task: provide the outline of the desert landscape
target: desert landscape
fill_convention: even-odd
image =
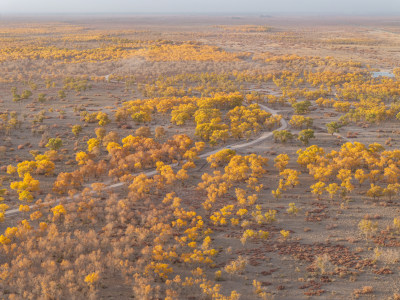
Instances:
[[[318,17],[252,15],[128,15],[1,16],[0,24],[0,298],[8,299],[400,299],[400,17],[329,16]]]

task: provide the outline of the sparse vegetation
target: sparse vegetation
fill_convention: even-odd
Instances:
[[[400,65],[400,59],[392,53],[399,47],[394,23],[369,20],[367,26],[354,26],[335,19],[342,28],[301,23],[282,26],[280,18],[231,20],[195,18],[198,25],[183,23],[184,17],[176,17],[165,26],[155,19],[116,22],[104,29],[103,19],[65,22],[3,20],[0,30],[0,224],[0,297],[7,299],[130,299],[230,299],[249,298],[274,299],[326,298],[345,299],[371,296],[380,299],[399,298],[395,279],[399,277],[400,218],[397,210],[400,193],[400,144],[398,127],[400,116],[400,68],[394,68],[392,77],[374,76],[374,69]],[[380,39],[374,24],[391,29]],[[268,45],[268,53],[259,46]]]

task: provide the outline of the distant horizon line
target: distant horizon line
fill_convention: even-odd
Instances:
[[[400,11],[390,12],[368,12],[358,13],[354,12],[350,13],[321,11],[309,12],[281,12],[277,11],[273,12],[202,12],[189,12],[191,11],[183,12],[13,12],[0,12],[0,16],[41,16],[62,15],[66,16],[83,15],[145,15],[150,16],[154,15],[161,16],[191,15],[208,16],[256,16],[265,17],[288,16],[333,16],[337,17],[344,16],[385,16],[400,17]]]

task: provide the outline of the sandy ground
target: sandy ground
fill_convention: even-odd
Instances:
[[[346,299],[355,298],[354,291],[370,285],[374,292],[360,296],[366,299],[392,299],[400,290],[398,279],[400,254],[399,245],[381,248],[393,251],[392,258],[382,257],[374,264],[370,264],[378,242],[364,239],[356,225],[367,215],[378,222],[380,231],[392,224],[394,218],[400,215],[398,199],[391,201],[374,201],[365,195],[366,185],[354,192],[344,202],[339,199],[329,200],[326,196],[319,200],[310,193],[311,177],[302,173],[299,185],[283,194],[282,198],[276,200],[270,192],[278,187],[277,173],[272,162],[277,154],[286,153],[292,158],[289,167],[300,169],[296,162],[296,151],[304,146],[297,141],[291,141],[285,144],[274,143],[272,138],[238,151],[239,154],[257,153],[270,158],[268,173],[261,181],[265,186],[259,197],[263,210],[274,209],[278,211],[278,222],[261,228],[270,231],[272,237],[266,241],[250,242],[243,246],[238,239],[239,233],[236,229],[214,226],[214,242],[220,251],[216,263],[219,268],[239,255],[247,256],[249,262],[243,275],[224,275],[219,283],[225,292],[236,288],[242,295],[241,299],[255,299],[251,285],[254,278],[260,281],[265,289],[277,299]],[[237,19],[231,16],[217,17],[169,17],[155,18],[147,16],[128,17],[116,20],[112,17],[106,22],[102,19],[91,18],[84,21],[80,18],[67,19],[72,23],[98,29],[130,30],[146,30],[146,33],[138,33],[138,38],[157,39],[180,41],[192,40],[221,47],[228,51],[236,51],[285,53],[309,56],[332,56],[338,59],[358,61],[382,71],[389,71],[400,64],[400,21],[396,18],[322,18],[257,17],[241,16]],[[75,163],[64,163],[75,159],[74,152],[85,149],[87,137],[92,137],[97,124],[87,124],[77,139],[71,134],[70,125],[81,124],[79,113],[74,112],[74,106],[83,105],[89,112],[100,111],[111,113],[126,100],[131,100],[142,96],[138,90],[126,92],[124,83],[91,82],[92,88],[82,93],[69,92],[66,100],[61,101],[56,97],[61,83],[50,89],[40,86],[35,94],[42,92],[52,99],[43,104],[37,103],[32,99],[17,103],[12,103],[10,91],[14,85],[20,90],[25,86],[20,82],[0,84],[0,112],[17,111],[24,120],[20,129],[15,129],[8,137],[0,132],[0,146],[5,145],[8,151],[1,156],[1,175],[5,175],[5,166],[31,158],[30,150],[44,150],[38,146],[42,135],[31,130],[45,125],[49,137],[62,137],[64,160],[56,163],[56,173],[76,169]],[[314,103],[314,109],[307,115],[313,118],[316,137],[312,143],[329,150],[338,150],[341,144],[347,140],[368,144],[375,142],[382,144],[388,150],[399,149],[398,121],[389,121],[363,128],[354,124],[341,129],[342,138],[327,134],[325,124],[336,120],[341,116],[330,109],[320,109]],[[144,81],[146,73],[152,76],[206,71],[210,72],[254,69],[273,70],[273,66],[252,61],[242,61],[235,63],[160,62],[155,63],[136,58],[130,58],[115,63],[105,64],[98,68],[94,65],[87,67],[99,76],[111,73],[118,75],[135,74]],[[206,162],[202,160],[197,163],[199,167],[191,172],[192,178],[186,187],[179,190],[179,195],[188,207],[198,208],[193,191],[203,173],[211,170],[201,167]],[[166,139],[174,134],[185,133],[192,136],[195,128],[193,124],[183,127],[171,125],[169,116],[157,116],[149,125],[153,132],[156,126],[165,126],[167,131]],[[225,32],[214,25],[238,26],[244,24],[267,25],[273,28],[271,32],[257,33]],[[312,269],[312,264],[316,257],[326,253],[330,256],[331,262],[326,265],[327,270],[324,275]],[[376,41],[372,44],[342,45],[326,43],[327,39],[350,39],[355,37]],[[131,122],[128,127],[122,128],[113,121],[106,129],[117,131],[122,137],[133,133],[140,125]],[[44,197],[55,177],[42,177],[41,182],[43,191],[38,197]],[[258,90],[270,94],[280,92],[272,83],[259,85]],[[46,119],[40,124],[32,127],[33,116],[42,110],[46,110]],[[301,210],[296,217],[286,213],[287,205],[294,202]],[[273,107],[288,119],[293,113],[292,107]],[[19,205],[13,194],[4,201],[13,208]],[[290,239],[283,241],[278,232],[283,229],[291,231]],[[115,288],[105,289],[102,298],[115,297]],[[16,223],[24,216],[19,216],[2,224],[1,229]],[[280,39],[282,31],[294,36],[293,40]],[[130,291],[120,288],[120,298],[127,298]],[[230,192],[219,204],[227,204],[234,193]],[[80,68],[69,67],[70,74],[79,73]],[[58,110],[64,110],[66,117],[60,119]],[[7,18],[1,20],[0,27],[7,26]],[[255,87],[248,85],[243,90],[252,91]],[[346,138],[349,133],[357,133],[356,137]],[[209,277],[216,270],[207,270]],[[380,271],[390,269],[390,275]],[[23,22],[14,18],[12,22]],[[232,139],[226,143],[237,142]]]

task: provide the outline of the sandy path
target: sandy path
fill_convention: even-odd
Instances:
[[[221,150],[226,148],[235,150],[247,148],[256,144],[264,141],[272,136],[273,132],[269,131],[263,133],[259,136],[253,140],[245,143],[237,143],[229,145],[223,147],[200,155],[199,158],[206,158],[215,153]],[[125,182],[121,182],[113,184],[109,181],[105,181],[104,184],[106,184],[105,190],[109,190],[117,188],[122,186],[126,184]],[[9,210],[5,212],[5,217],[11,217],[19,214],[20,212],[18,208],[14,208]],[[277,115],[278,111],[261,104],[259,104],[260,108],[272,114],[273,115]],[[135,174],[134,175],[144,174],[149,177],[153,176],[158,173],[156,169],[152,169],[152,170]],[[281,126],[276,130],[282,130],[287,129],[288,125],[286,120],[282,118],[281,121]],[[79,197],[79,193],[71,197],[63,198],[64,201],[70,202]],[[55,201],[54,204],[57,204],[61,202],[61,198]],[[174,164],[170,164],[171,167],[175,167],[179,165],[176,163]],[[34,209],[36,205],[35,204],[28,206],[32,209]],[[43,203],[42,205],[51,204],[49,203]]]

